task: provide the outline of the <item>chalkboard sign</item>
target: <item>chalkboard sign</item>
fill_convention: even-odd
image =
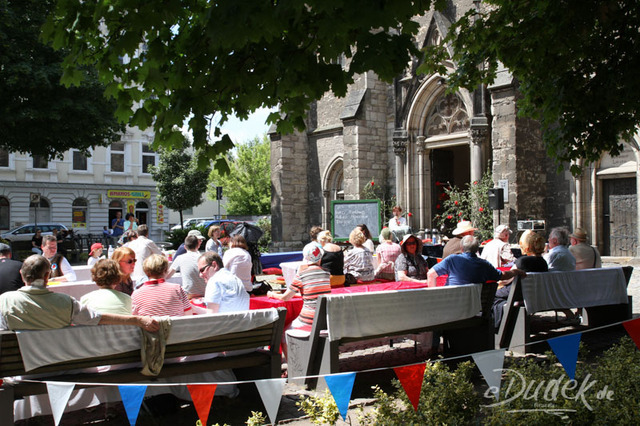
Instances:
[[[332,234],[335,241],[348,241],[350,232],[359,224],[366,224],[372,235],[372,239],[377,240],[381,228],[380,211],[380,200],[351,200],[347,201],[341,200],[332,201],[331,212]]]

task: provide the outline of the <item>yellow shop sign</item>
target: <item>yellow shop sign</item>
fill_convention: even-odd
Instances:
[[[112,198],[125,198],[146,199],[150,199],[150,191],[137,191],[115,190],[107,190],[107,197]]]

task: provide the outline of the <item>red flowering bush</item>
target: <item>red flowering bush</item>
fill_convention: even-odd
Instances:
[[[478,230],[476,234],[480,240],[488,238],[493,235],[493,212],[488,207],[488,190],[494,187],[491,171],[487,171],[482,178],[482,179],[466,185],[466,189],[461,189],[457,187],[448,185],[443,183],[440,187],[443,192],[439,196],[439,203],[435,206],[439,214],[434,218],[437,225],[443,225],[450,230],[456,226],[455,222],[451,219],[462,220],[470,220]]]

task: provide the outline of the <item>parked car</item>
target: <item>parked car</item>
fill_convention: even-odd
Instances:
[[[64,240],[63,246],[59,248],[64,252],[75,249],[75,244],[72,238],[71,239],[73,233],[64,225],[60,223],[31,223],[20,226],[13,229],[0,235],[1,238],[10,242],[12,247],[12,251],[25,250],[31,250],[32,246],[31,241],[34,235],[36,229],[40,229],[43,236],[52,234],[54,229],[58,229],[58,234],[62,236]]]
[[[196,226],[196,224],[201,223],[199,222],[214,220],[214,218],[210,217],[201,217],[199,218],[193,218],[187,219],[183,221],[182,227],[187,228]],[[172,227],[171,230],[174,230],[181,229],[181,225],[179,224]]]

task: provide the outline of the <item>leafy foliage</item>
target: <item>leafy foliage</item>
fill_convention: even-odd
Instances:
[[[183,144],[182,149],[160,149],[159,165],[150,167],[150,172],[155,182],[160,200],[166,207],[180,212],[180,223],[183,223],[182,211],[198,205],[203,202],[202,196],[206,190],[208,182],[209,168],[199,169],[194,158],[188,151],[189,147],[183,136]]]
[[[311,0],[300,2],[249,0],[240,2],[233,0],[207,0],[85,1],[58,0],[57,8],[44,27],[44,36],[56,49],[67,48],[64,81],[68,84],[80,82],[79,66],[96,65],[101,81],[107,85],[107,94],[118,101],[117,117],[141,128],[154,127],[157,142],[165,146],[180,144],[176,128],[187,122],[194,135],[194,145],[205,157],[214,158],[232,148],[230,137],[221,135],[219,126],[234,112],[241,120],[260,107],[279,107],[280,113],[272,113],[267,121],[277,124],[279,133],[289,133],[295,128],[302,130],[309,105],[328,91],[343,97],[355,74],[372,70],[388,82],[401,72],[418,51],[412,40],[420,28],[412,17],[425,13],[433,3],[442,8],[445,0],[428,0],[373,2],[366,0]],[[219,140],[214,144],[208,144],[210,129]],[[217,112],[221,118],[216,124],[212,119]],[[339,62],[341,58],[348,59],[343,67]]]
[[[230,172],[225,175],[216,170],[212,171],[209,177],[210,185],[208,191],[209,197],[215,200],[215,186],[223,186],[223,193],[227,203],[226,208],[227,213],[231,215],[261,215],[270,214],[271,202],[270,157],[270,141],[265,135],[262,139],[256,138],[244,144],[238,145],[235,152],[229,153],[227,160]]]
[[[123,128],[114,117],[115,101],[105,99],[103,95],[105,88],[98,80],[95,69],[85,66],[79,67],[76,73],[84,78],[82,84],[72,88],[66,88],[60,84],[64,52],[57,52],[40,42],[40,29],[53,5],[54,0],[0,0],[0,100],[0,148],[9,151],[41,155],[51,159],[55,157],[62,158],[65,151],[74,148],[88,153],[87,149],[94,146],[106,146],[118,139]]]
[[[470,379],[473,371],[473,364],[468,361],[460,364],[455,371],[451,371],[445,364],[439,362],[426,364],[425,375],[422,387],[418,410],[414,411],[413,407],[399,381],[394,379],[393,384],[396,390],[393,396],[386,394],[383,390],[376,386],[374,392],[376,400],[374,411],[359,416],[360,423],[374,425],[398,425],[413,424],[417,425],[472,424],[479,412],[480,399],[476,394]]]
[[[309,416],[310,420],[313,424],[326,424],[335,425],[340,417],[340,413],[333,397],[328,389],[322,395],[303,397],[296,403],[305,414]]]
[[[532,1],[486,0],[480,14],[472,10],[451,26],[447,35],[440,46],[427,48],[425,61],[420,70],[427,73],[436,72],[447,75],[450,91],[462,86],[472,90],[481,83],[489,84],[494,80],[500,63],[504,64],[519,82],[523,98],[518,101],[519,114],[539,119],[544,129],[543,137],[549,154],[559,163],[583,159],[586,164],[596,161],[604,151],[618,156],[622,149],[621,140],[628,140],[636,133],[637,113],[640,108],[640,82],[637,71],[640,67],[640,33],[637,26],[640,21],[640,3],[634,0],[578,0]],[[449,59],[448,45],[453,50],[451,58],[456,64],[456,69],[452,71],[444,66],[444,60]],[[580,172],[580,166],[575,164],[570,167],[574,175]]]
[[[469,220],[477,229],[476,234],[481,241],[492,237],[493,233],[493,212],[489,209],[488,194],[488,190],[494,187],[492,174],[488,169],[479,181],[475,181],[468,185],[464,190],[446,183],[437,182],[436,185],[441,189],[440,202],[436,206],[437,214],[435,218],[436,223],[444,226],[450,230],[454,227],[457,222],[464,220]]]
[[[270,217],[263,217],[258,220],[257,225],[261,230],[262,228],[263,233],[262,237],[258,241],[258,248],[261,253],[269,253],[270,247],[272,241],[271,226],[271,222]]]

